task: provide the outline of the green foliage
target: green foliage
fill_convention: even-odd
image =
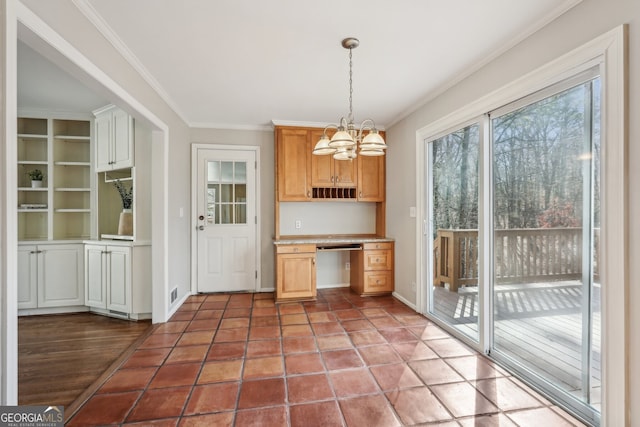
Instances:
[[[122,201],[123,209],[132,209],[133,193],[133,187],[132,185],[127,189],[125,185],[119,180],[115,180],[114,184],[118,191]]]
[[[28,176],[29,176],[31,180],[36,181],[42,181],[44,176],[43,175],[42,171],[39,169],[35,169],[33,170],[28,172]]]

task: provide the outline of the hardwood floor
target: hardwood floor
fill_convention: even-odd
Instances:
[[[88,313],[71,314],[35,316],[27,316],[18,318],[18,400],[20,405],[63,405],[66,409],[109,368],[136,341],[151,331],[151,321],[132,322]]]

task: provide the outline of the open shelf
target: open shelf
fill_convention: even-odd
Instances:
[[[92,214],[91,207],[92,193],[92,144],[90,120],[74,120],[50,118],[18,118],[18,195],[18,240],[82,239],[90,237]],[[32,188],[28,173],[35,169],[40,169],[45,177],[41,188]]]
[[[17,162],[19,166],[20,165],[48,165],[48,162],[46,161],[28,160],[22,160]]]
[[[57,166],[73,166],[86,167],[90,167],[92,163],[88,162],[82,162],[62,161],[57,161],[53,163]]]

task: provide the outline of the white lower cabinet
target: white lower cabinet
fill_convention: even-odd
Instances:
[[[83,306],[85,302],[83,273],[84,269],[83,244],[46,244],[28,245],[20,244],[18,248],[18,309],[56,308],[60,307]]]
[[[150,245],[134,245],[130,243],[97,243],[85,243],[84,251],[85,261],[85,285],[86,305],[106,314],[125,315],[132,318],[140,319],[149,317],[151,312],[150,255]]]

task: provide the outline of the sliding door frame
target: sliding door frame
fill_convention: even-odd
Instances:
[[[628,322],[629,316],[628,295],[629,291],[628,228],[628,165],[626,153],[628,149],[627,114],[627,27],[622,25],[503,87],[416,131],[416,199],[417,203],[416,230],[421,230],[422,238],[416,240],[416,310],[428,316],[430,271],[424,260],[432,255],[426,251],[425,238],[429,231],[426,191],[426,143],[436,138],[447,130],[458,128],[463,124],[523,97],[546,88],[596,66],[600,66],[602,87],[602,141],[602,177],[601,264],[602,300],[602,401],[601,421],[603,425],[629,425],[629,397]],[[482,236],[479,262],[482,282],[489,283],[491,278],[490,265],[490,236]],[[490,325],[485,322],[480,324],[480,339],[478,343],[471,342],[461,334],[456,334],[460,339],[485,353],[489,351],[491,339]],[[482,164],[489,165],[484,157],[490,152],[490,147],[482,147],[488,139],[489,126],[485,126],[481,143]],[[480,294],[480,308],[486,312],[491,309],[491,300],[486,293]],[[489,215],[479,219],[479,227],[491,231]],[[490,176],[490,166],[480,170],[480,179],[484,181]],[[480,204],[491,203],[490,195],[482,194]]]
[[[588,420],[595,423],[599,418],[599,413],[590,407],[592,384],[592,329],[593,309],[592,304],[593,286],[592,225],[593,213],[592,199],[593,175],[592,162],[583,162],[583,199],[581,223],[582,232],[581,265],[582,276],[579,280],[582,285],[588,284],[589,292],[582,292],[581,312],[582,320],[582,343],[580,351],[582,363],[581,387],[583,400],[578,399],[548,379],[533,371],[533,369],[524,365],[519,358],[496,347],[493,335],[490,340],[491,357],[500,362],[509,369],[521,375],[523,380],[538,389],[547,391],[552,397],[574,412],[579,413]],[[584,108],[590,113],[585,115],[584,132],[590,136],[583,143],[583,152],[592,152],[593,143],[592,120],[593,82],[600,77],[604,70],[600,64],[544,89],[490,112],[487,117],[492,134],[493,128],[493,121],[503,116],[577,87],[589,83],[589,106]],[[495,330],[495,314],[490,314],[491,319],[490,323],[491,335]],[[491,220],[490,236],[495,236],[495,221]],[[491,301],[494,301],[495,292],[493,279],[491,289]],[[495,179],[489,182],[490,193],[493,194]],[[492,154],[488,160],[492,166],[495,160]],[[493,266],[495,258],[492,252],[490,262]],[[495,142],[490,134],[491,149]],[[494,212],[490,211],[490,217],[494,219]]]

